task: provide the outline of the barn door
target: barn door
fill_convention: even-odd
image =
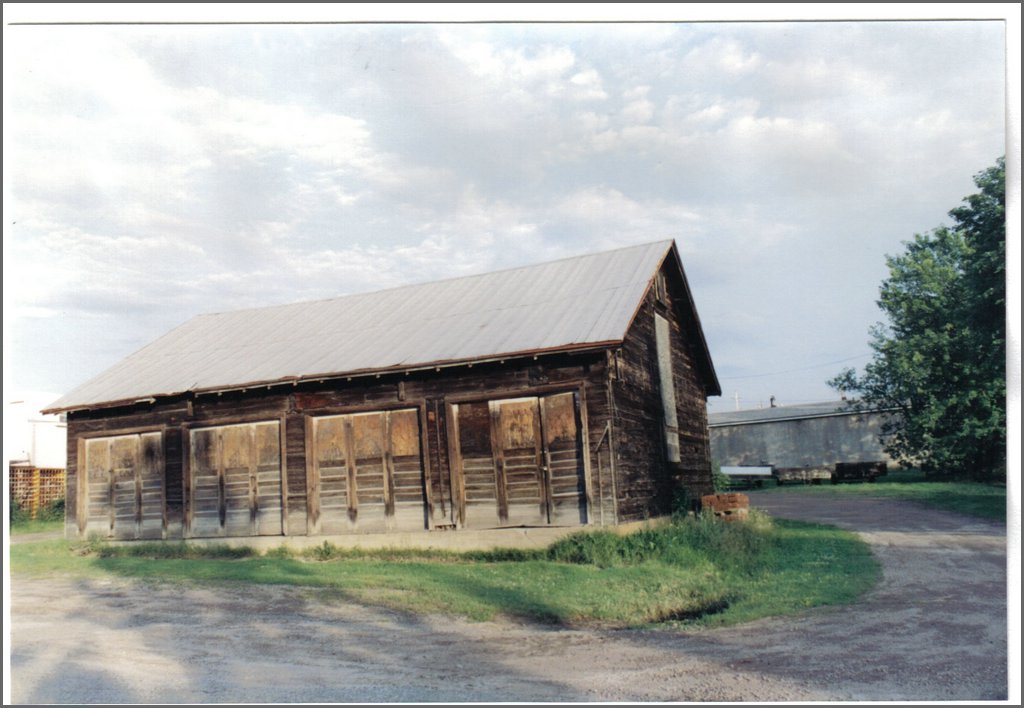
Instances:
[[[414,409],[317,417],[312,419],[312,498],[320,500],[311,514],[314,518],[312,533],[378,532],[392,530],[424,530],[426,522],[426,498],[418,411]]]
[[[492,449],[492,436],[491,413],[487,402],[452,404],[450,417],[454,424],[454,437],[458,460],[454,470],[456,478],[453,482],[458,498],[455,502],[460,510],[459,515],[462,525],[469,527],[492,527],[500,523],[497,475]]]
[[[586,523],[586,500],[582,459],[582,447],[574,392],[547,396],[496,400],[484,403],[465,403],[452,406],[457,445],[456,476],[460,477],[453,486],[458,491],[461,522],[468,527],[539,525],[574,525]]]
[[[549,523],[549,508],[547,470],[542,444],[541,421],[538,398],[525,398],[490,402],[493,448],[493,458],[498,494],[498,517],[502,525],[543,525]]]
[[[550,523],[554,525],[587,524],[587,513],[585,481],[580,430],[576,408],[576,396],[572,393],[564,393],[541,398],[543,440],[549,488],[549,505]]]
[[[189,535],[197,537],[275,535],[283,534],[281,468],[279,422],[270,422],[212,427],[190,431],[190,451],[188,507],[187,519]]]
[[[164,533],[164,490],[162,433],[155,432],[90,439],[85,441],[85,457],[82,468],[83,489],[79,493],[85,495],[86,511],[83,533],[121,539],[161,538]]]

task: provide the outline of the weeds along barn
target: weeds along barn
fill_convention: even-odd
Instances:
[[[533,526],[611,525],[663,514],[682,498],[695,499],[712,490],[706,398],[721,392],[675,243],[664,241],[509,270],[326,300],[197,316],[50,405],[45,412],[66,413],[68,442],[66,535],[138,539],[323,535]]]

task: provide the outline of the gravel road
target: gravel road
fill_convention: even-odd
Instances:
[[[752,503],[777,516],[832,523],[861,533],[884,566],[884,578],[879,587],[853,607],[815,609],[795,617],[764,620],[737,627],[703,631],[562,629],[497,622],[476,623],[439,616],[420,617],[324,599],[311,590],[265,586],[237,588],[181,588],[124,580],[90,581],[13,576],[11,587],[10,699],[15,703],[574,702],[711,701],[967,701],[1008,699],[1006,526],[886,500],[832,498],[795,492],[751,494]]]

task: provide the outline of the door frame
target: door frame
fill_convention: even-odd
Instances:
[[[316,421],[325,418],[338,418],[379,413],[385,416],[383,425],[386,439],[384,460],[385,488],[392,484],[394,472],[391,456],[390,415],[396,412],[415,412],[419,432],[418,439],[421,471],[424,514],[424,531],[428,528],[433,518],[434,504],[434,493],[430,467],[430,452],[427,428],[426,401],[409,401],[384,406],[371,404],[343,407],[333,407],[306,413],[304,417],[307,509],[307,535],[319,535],[321,531],[320,474],[316,459]],[[354,503],[351,496],[355,491],[353,469],[349,468],[346,473],[349,486],[349,504]],[[346,455],[351,455],[351,442],[347,431],[351,423],[346,422]]]
[[[258,498],[258,462],[255,449],[256,439],[254,425],[277,425],[278,457],[278,471],[280,495],[280,514],[281,532],[267,536],[287,536],[287,475],[286,470],[287,458],[286,449],[281,444],[284,439],[284,421],[280,418],[260,418],[209,422],[182,425],[182,465],[183,505],[182,538],[213,538],[226,536],[225,509],[226,498],[225,494],[219,435],[218,440],[218,468],[220,529],[217,536],[197,536],[193,535],[195,478],[196,467],[192,436],[193,432],[245,426],[250,427],[251,464],[250,475],[250,537],[262,536],[259,532],[258,508],[253,500]]]
[[[544,463],[544,490],[549,522],[552,514],[550,475],[550,456],[543,432],[543,410],[542,399],[548,396],[570,393],[574,395],[579,450],[582,458],[582,472],[584,479],[583,501],[585,505],[586,526],[594,524],[589,435],[587,409],[586,386],[585,381],[576,381],[569,385],[561,384],[539,386],[528,389],[498,389],[485,393],[455,395],[444,398],[451,498],[451,520],[459,529],[466,526],[466,505],[462,458],[459,441],[458,405],[468,403],[487,403],[490,411],[492,402],[532,398],[538,401],[538,424],[541,429],[539,442]],[[494,419],[492,415],[491,422],[492,456],[494,455]],[[497,465],[495,465],[496,485],[499,479]]]

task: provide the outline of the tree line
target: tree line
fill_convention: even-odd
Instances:
[[[922,469],[928,476],[1000,481],[1006,478],[1006,389],[1005,158],[999,158],[995,165],[974,176],[978,192],[965,198],[962,205],[948,212],[953,225],[938,227],[905,243],[905,253],[886,257],[889,275],[881,286],[878,304],[886,318],[870,331],[873,356],[861,374],[848,368],[828,382],[831,387],[854,396],[851,405],[864,409],[893,409],[898,411],[883,428],[883,444],[894,459]]]

